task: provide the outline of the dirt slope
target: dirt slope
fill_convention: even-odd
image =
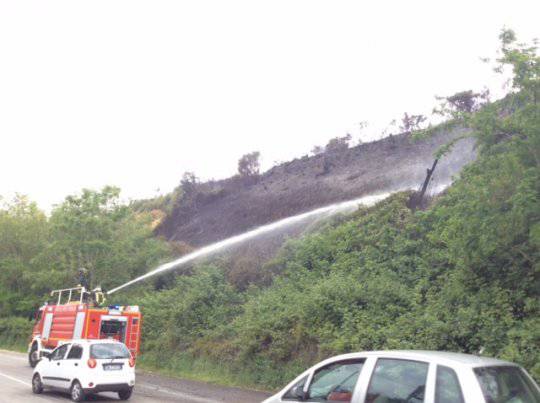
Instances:
[[[449,133],[440,133],[428,139],[416,141],[405,135],[392,136],[375,142],[364,144],[341,151],[297,159],[272,168],[257,178],[244,178],[236,177],[200,184],[193,193],[179,201],[170,215],[165,218],[156,232],[170,240],[184,242],[195,247],[212,243],[252,228],[319,207],[373,193],[408,188],[417,188],[425,178],[426,170],[433,162],[433,154],[439,147],[460,134],[463,130],[455,130]],[[440,161],[434,176],[432,188],[448,182],[467,163],[475,157],[473,139],[460,140],[452,152]]]

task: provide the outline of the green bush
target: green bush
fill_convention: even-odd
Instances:
[[[0,346],[1,348],[25,351],[30,340],[32,332],[33,323],[27,319],[18,317],[8,317],[4,318],[0,318]]]

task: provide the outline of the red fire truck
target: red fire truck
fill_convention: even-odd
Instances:
[[[141,314],[138,306],[101,306],[104,302],[104,294],[98,289],[89,292],[83,287],[51,291],[51,296],[56,297],[56,302],[48,303],[39,308],[36,314],[36,320],[28,350],[28,357],[30,365],[34,368],[44,352],[50,352],[59,345],[74,339],[113,339],[123,342],[130,350],[134,358],[136,358],[140,345]]]

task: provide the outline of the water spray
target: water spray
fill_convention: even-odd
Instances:
[[[193,252],[183,256],[175,260],[161,265],[149,272],[107,292],[108,296],[124,288],[156,275],[175,269],[183,265],[202,257],[210,255],[220,250],[240,243],[253,238],[302,221],[309,218],[321,215],[331,215],[336,213],[354,209],[359,205],[370,206],[388,197],[393,192],[384,192],[386,193],[373,194],[349,201],[337,203],[276,221],[272,223],[261,226],[243,233],[203,247]]]
[[[153,270],[107,292],[110,295],[124,288],[156,275],[173,270],[202,257],[208,256],[218,251],[226,248],[288,226],[310,218],[326,215],[328,216],[340,212],[350,211],[361,205],[370,206],[396,192],[412,189],[416,186],[416,181],[424,177],[424,162],[408,167],[407,172],[399,172],[394,183],[390,184],[387,191],[369,195],[352,200],[338,203],[319,208],[258,227],[243,233],[203,247],[195,251],[170,262],[161,265]],[[473,139],[461,139],[453,148],[450,154],[446,155],[444,159],[440,161],[436,160],[431,169],[427,170],[427,177],[421,189],[420,194],[424,195],[429,184],[432,194],[437,194],[447,188],[452,182],[452,175],[458,173],[463,166],[475,159],[476,153]],[[433,187],[433,172],[438,163],[439,183]],[[458,129],[456,136],[460,134],[465,129]]]

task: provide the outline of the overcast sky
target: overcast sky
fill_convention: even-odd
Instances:
[[[428,113],[433,108],[435,95],[448,95],[465,89],[500,86],[491,70],[478,57],[493,56],[498,46],[497,36],[504,25],[513,28],[524,41],[539,36],[540,1],[292,1],[201,1],[39,1],[0,0],[0,194],[9,199],[16,192],[26,194],[46,210],[82,188],[100,188],[108,183],[122,188],[124,199],[148,197],[169,191],[177,185],[184,171],[193,171],[204,180],[234,175],[240,155],[255,150],[261,151],[263,168],[309,153],[314,145],[324,145],[329,138],[351,133],[356,141],[360,135],[365,142],[379,137],[386,123],[406,113]],[[371,124],[361,133],[358,122],[367,121]]]

